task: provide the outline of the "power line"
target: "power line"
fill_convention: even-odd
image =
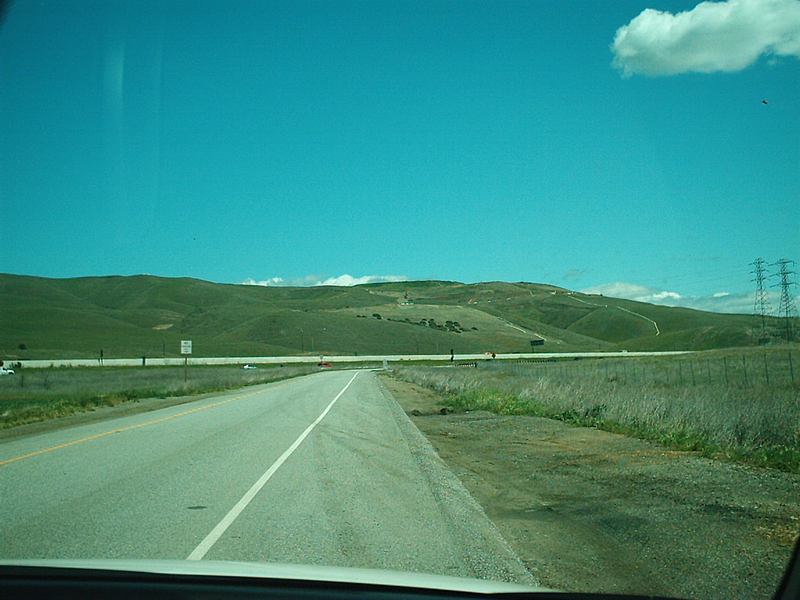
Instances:
[[[759,334],[759,341],[767,339],[767,317],[771,312],[768,292],[765,285],[765,281],[768,275],[766,269],[767,264],[762,258],[757,258],[751,264],[755,278],[751,281],[755,281],[755,287],[754,308],[753,313],[756,318],[760,317],[761,325],[761,330]]]
[[[780,259],[774,266],[779,267],[779,272],[776,274],[780,279],[779,283],[772,287],[780,286],[781,290],[780,303],[778,313],[785,318],[786,330],[786,336],[788,341],[793,341],[793,320],[796,315],[796,309],[793,296],[791,292],[791,287],[798,285],[790,278],[797,273],[789,270],[789,266],[796,264],[794,260]]]

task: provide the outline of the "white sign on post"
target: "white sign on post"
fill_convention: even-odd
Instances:
[[[190,340],[182,340],[181,343],[181,354],[184,355],[192,354],[192,341]]]

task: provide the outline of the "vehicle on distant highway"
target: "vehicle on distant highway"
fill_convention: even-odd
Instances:
[[[0,375],[10,375],[15,373],[16,372],[12,369],[8,369],[4,367],[0,367]]]
[[[322,367],[332,367],[332,364],[328,362],[322,361],[324,362],[319,362],[317,366]]]
[[[242,367],[243,369],[248,370],[257,369],[258,367],[254,365],[247,363],[249,364],[246,364]]]

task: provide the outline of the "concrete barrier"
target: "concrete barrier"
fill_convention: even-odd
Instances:
[[[391,355],[349,356],[345,355],[301,356],[266,357],[205,357],[193,356],[188,358],[189,365],[294,364],[316,364],[323,360],[334,365],[338,363],[399,363],[416,361],[450,363],[450,355]],[[92,367],[129,367],[138,366],[144,368],[159,366],[183,366],[184,357],[165,358],[145,357],[135,358],[103,358],[102,365],[98,359],[81,358],[50,360],[15,360],[7,362],[19,363],[22,368]],[[460,363],[477,361],[506,360],[528,360],[590,358],[631,358],[643,356],[663,356],[689,354],[691,351],[671,351],[669,352],[578,352],[556,353],[521,353],[499,354],[493,359],[484,354],[455,354],[455,361]]]

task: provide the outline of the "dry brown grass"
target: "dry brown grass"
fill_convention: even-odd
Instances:
[[[764,355],[734,356],[729,354],[721,356],[687,358],[636,359],[503,364],[499,362],[478,363],[478,368],[450,368],[408,367],[396,370],[397,377],[434,389],[443,394],[448,404],[469,410],[486,410],[502,414],[527,414],[553,418],[584,426],[591,426],[656,441],[677,449],[699,451],[707,455],[800,473],[800,385],[791,381],[785,357],[783,366],[776,353],[761,367],[770,377],[758,378],[757,359],[764,359]],[[744,378],[749,361],[750,373]]]

